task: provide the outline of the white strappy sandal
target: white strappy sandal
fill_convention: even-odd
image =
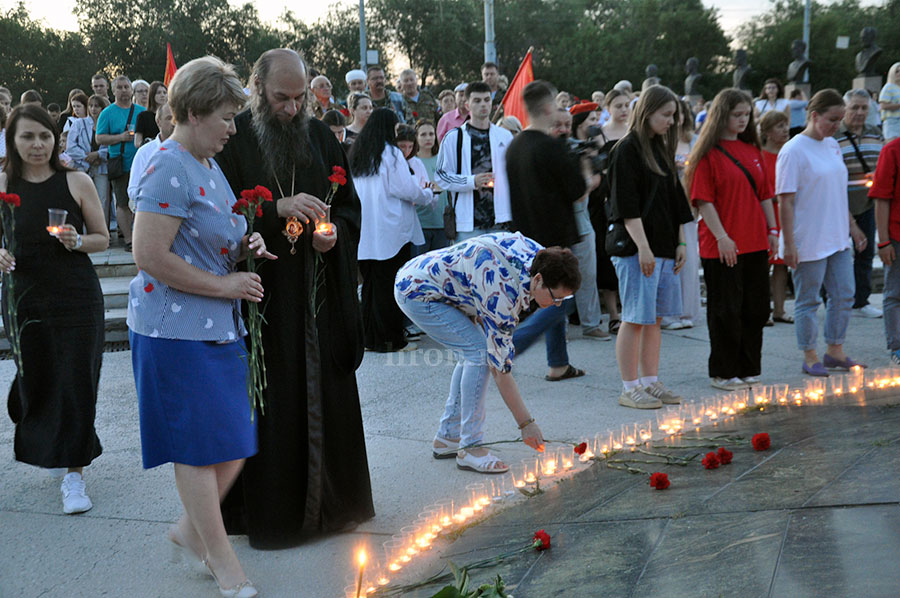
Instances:
[[[495,467],[499,463],[503,463],[500,459],[491,453],[488,453],[481,457],[477,457],[466,451],[462,451],[463,457],[457,456],[456,461],[458,469],[473,471],[478,473],[491,474],[502,474],[509,471],[509,467],[504,464],[500,467]]]
[[[445,446],[440,448],[433,446],[433,457],[436,459],[448,459],[456,457],[458,451],[460,446],[459,442],[455,442],[451,440],[436,435],[434,441],[442,444]]]

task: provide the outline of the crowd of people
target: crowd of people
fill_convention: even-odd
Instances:
[[[760,384],[764,326],[793,324],[803,373],[815,377],[861,365],[843,351],[851,314],[883,316],[869,301],[875,249],[885,267],[884,326],[892,363],[900,362],[900,62],[892,66],[875,108],[869,90],[823,90],[787,99],[780,81],[767,79],[758,99],[739,89],[723,89],[707,104],[696,104],[655,83],[635,92],[627,80],[582,101],[544,81],[530,82],[521,93],[529,123],[503,112],[505,81],[495,63],[481,65],[481,78],[435,93],[421,87],[414,70],[403,70],[391,91],[381,66],[346,73],[347,99],[334,98],[332,82],[290,49],[263,52],[245,83],[220,60],[208,56],[185,63],[168,84],[96,74],[90,94],[73,88],[63,110],[28,89],[13,110],[10,90],[0,87],[0,192],[17,194],[20,202],[3,202],[3,324],[26,322],[9,399],[17,460],[64,473],[61,489],[65,514],[91,509],[82,470],[103,452],[94,424],[103,346],[103,299],[88,253],[106,250],[115,231],[140,268],[129,289],[128,321],[145,469],[172,462],[184,513],[167,536],[189,561],[212,576],[223,596],[256,596],[227,536],[244,533],[258,550],[293,547],[313,535],[346,529],[374,516],[356,373],[365,352],[411,351],[424,334],[458,356],[431,450],[436,459],[455,458],[458,468],[489,475],[510,469],[483,444],[487,379],[494,381],[527,446],[543,451],[544,438],[511,374],[516,358],[543,336],[550,382],[586,375],[568,360],[567,327],[577,322],[585,339],[615,340],[623,407],[652,410],[684,399],[659,379],[662,330],[693,327],[701,316],[701,269],[706,292],[710,385],[733,391]],[[268,374],[263,411],[253,412],[247,399],[245,302],[265,304],[262,340]],[[273,197],[259,208],[253,230],[234,209],[243,191],[263,186]],[[818,355],[816,309],[825,300],[825,353]],[[63,211],[63,224],[48,228],[48,214]],[[262,263],[254,273],[241,265],[251,254]],[[793,316],[784,307],[790,286],[796,299]],[[45,369],[39,377],[24,368],[39,361]],[[334,171],[346,173],[346,183],[332,182]]]

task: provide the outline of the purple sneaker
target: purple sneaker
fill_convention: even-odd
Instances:
[[[867,364],[858,363],[848,357],[844,360],[837,360],[826,353],[823,359],[824,367],[828,369],[849,370],[853,367],[858,365],[862,368],[867,368]]]
[[[829,375],[825,367],[822,362],[817,362],[810,366],[804,361],[802,365],[802,371],[806,374],[812,376],[824,377],[828,377]]]

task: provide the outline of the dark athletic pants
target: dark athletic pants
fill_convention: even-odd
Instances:
[[[767,250],[740,255],[734,267],[728,267],[717,259],[702,258],[707,297],[707,318],[711,348],[708,364],[709,376],[723,378],[758,376],[761,371],[761,355],[764,325],[769,315],[769,271]]]
[[[362,311],[364,330],[365,348],[380,352],[395,351],[407,345],[404,334],[404,316],[394,298],[394,279],[400,268],[411,259],[412,243],[406,243],[395,256],[387,260],[359,260],[359,268],[363,277],[362,294]]]

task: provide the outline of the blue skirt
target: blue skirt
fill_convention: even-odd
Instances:
[[[133,368],[139,404],[143,468],[148,469],[169,462],[198,466],[203,466],[250,457],[257,453],[257,435],[255,418],[252,422],[247,390],[246,348],[243,341],[221,344],[214,342],[153,338],[129,331]]]

